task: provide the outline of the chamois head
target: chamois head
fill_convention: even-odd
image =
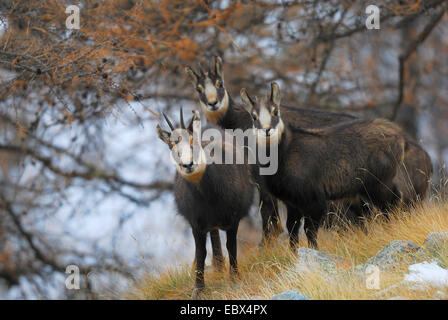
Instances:
[[[171,153],[171,157],[175,165],[178,172],[186,179],[192,182],[198,182],[205,171],[206,165],[205,153],[202,148],[198,132],[201,130],[200,116],[198,111],[193,111],[193,115],[187,127],[185,126],[182,108],[180,110],[180,128],[175,128],[164,112],[163,115],[172,132],[163,130],[158,124],[157,127],[157,132],[160,139],[169,146]]]
[[[257,141],[262,140],[268,142],[274,139],[279,142],[284,129],[284,124],[280,116],[280,107],[281,97],[279,87],[275,82],[272,82],[270,95],[259,99],[256,97],[255,99],[251,98],[244,87],[240,92],[242,101],[245,108],[251,115],[253,120],[253,127],[256,131]]]
[[[224,85],[224,81],[222,61],[221,57],[214,57],[209,66],[208,70],[205,72],[199,63],[199,73],[196,73],[191,67],[187,66],[185,70],[189,78],[199,95],[201,107],[207,118],[208,119],[216,123],[218,119],[226,114],[229,104],[229,97]]]

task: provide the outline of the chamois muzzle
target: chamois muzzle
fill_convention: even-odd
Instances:
[[[186,169],[187,173],[191,173],[193,170],[193,161],[189,162],[191,163],[186,164],[182,164],[181,166]]]
[[[208,104],[210,108],[210,109],[214,111],[218,109],[217,103],[219,102],[216,100],[213,102],[209,102]]]

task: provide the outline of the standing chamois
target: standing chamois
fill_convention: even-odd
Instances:
[[[300,217],[305,216],[305,230],[310,246],[317,247],[316,237],[320,222],[326,213],[328,201],[361,196],[368,199],[376,206],[384,210],[395,204],[400,199],[399,192],[394,184],[393,180],[403,160],[405,142],[400,128],[389,121],[381,119],[369,120],[356,120],[320,129],[303,129],[291,127],[282,120],[280,105],[280,91],[277,83],[272,83],[270,96],[265,99],[253,100],[247,93],[245,89],[241,89],[241,97],[246,109],[251,116],[259,147],[264,146],[269,147],[276,142],[278,149],[278,172],[264,177],[272,194],[284,202],[288,209],[287,227],[290,235],[290,243],[292,248],[296,247]]]
[[[191,226],[195,242],[195,297],[204,287],[204,267],[206,255],[206,236],[210,231],[214,258],[217,262],[218,266],[222,266],[223,261],[219,236],[219,229],[225,230],[227,235],[227,247],[230,265],[230,274],[232,279],[238,273],[237,260],[237,233],[240,220],[248,214],[253,198],[255,186],[251,183],[249,170],[247,165],[222,164],[210,163],[207,158],[203,148],[206,144],[200,140],[200,133],[201,129],[199,112],[195,110],[193,116],[188,125],[184,125],[182,110],[180,120],[181,128],[175,128],[165,114],[163,114],[172,132],[164,131],[158,124],[157,129],[159,138],[169,146],[177,170],[174,189],[176,204],[179,212],[188,222]],[[235,148],[226,144],[223,140],[209,142],[208,147],[212,143],[216,144],[214,150],[230,148]]]
[[[215,57],[206,73],[199,64],[199,73],[197,73],[190,67],[185,68],[186,72],[198,93],[201,108],[209,122],[213,123],[224,129],[241,129],[243,131],[252,127],[252,121],[250,115],[239,105],[235,104],[233,100],[225,88],[221,58]],[[275,239],[282,231],[278,210],[278,205],[277,201],[268,190],[263,179],[259,175],[258,167],[255,165],[251,167],[251,174],[256,183],[259,192],[260,200],[259,206],[262,219],[263,231],[263,237],[262,244],[271,239]]]
[[[215,56],[211,62],[208,71],[204,72],[200,65],[198,74],[190,66],[185,69],[199,95],[201,108],[205,114],[207,119],[225,129],[240,129],[245,130],[252,127],[252,120],[249,114],[245,111],[243,106],[235,103],[231,96],[225,88],[222,59]],[[432,174],[432,163],[428,155],[422,148],[409,134],[402,133],[406,143],[403,164],[399,169],[393,181],[402,197],[403,204],[407,204],[425,199],[429,188],[429,180]],[[339,123],[357,120],[360,118],[344,113],[339,113],[281,105],[280,109],[282,117],[287,125],[292,128],[320,128],[334,125]],[[263,227],[265,238],[272,233],[279,233],[278,212],[275,201],[270,201],[272,198],[262,180],[258,178],[258,182],[262,187],[261,200],[264,202],[261,213],[263,221]],[[361,204],[355,199],[351,199],[353,205],[352,209],[357,216],[362,215]],[[363,201],[369,202],[368,198]]]

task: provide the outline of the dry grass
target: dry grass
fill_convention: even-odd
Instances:
[[[389,273],[381,272],[381,290],[367,289],[363,278],[351,271],[350,267],[364,262],[393,240],[410,240],[421,246],[429,232],[448,231],[448,203],[433,201],[407,211],[395,212],[388,223],[381,215],[373,216],[366,224],[367,232],[346,222],[339,223],[333,228],[323,228],[319,231],[318,242],[320,251],[334,255],[347,261],[347,271],[328,276],[316,270],[305,274],[291,271],[296,258],[290,250],[284,238],[279,239],[276,243],[261,249],[254,246],[241,246],[239,255],[240,279],[233,284],[228,278],[228,273],[221,274],[210,270],[206,272],[206,284],[207,288],[202,297],[206,299],[247,299],[251,296],[262,298],[268,298],[274,294],[287,290],[294,289],[313,299],[386,299],[399,296],[410,299],[427,299],[434,298],[439,290],[448,296],[448,288],[443,289],[428,287],[423,290],[412,290],[405,286],[384,290],[403,279],[403,275],[408,271],[405,265]],[[139,299],[190,299],[193,285],[190,265],[182,269],[170,270],[159,275],[149,275],[138,281],[126,298]],[[444,268],[448,267],[448,249],[438,254]],[[305,246],[304,240],[300,245]]]

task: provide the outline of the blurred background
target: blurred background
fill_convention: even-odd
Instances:
[[[44,1],[0,0],[0,298],[93,298],[116,297],[141,275],[192,262],[194,250],[190,227],[177,215],[171,190],[175,169],[169,160],[169,150],[156,138],[155,129],[161,110],[177,119],[180,105],[187,109],[198,108],[196,94],[183,71],[186,65],[207,64],[211,57],[218,55],[224,59],[225,86],[238,103],[240,90],[244,85],[252,94],[265,94],[270,80],[279,82],[285,104],[309,108],[345,112],[357,115],[389,118],[399,123],[422,144],[429,153],[434,163],[433,191],[445,180],[448,155],[448,34],[447,2],[442,0],[332,1],[301,0],[281,1],[189,1],[179,0],[147,1],[138,0]],[[249,244],[257,244],[261,236],[260,218],[254,212],[240,228],[239,239]],[[65,288],[66,267],[72,264],[79,266],[82,278],[80,291]],[[380,29],[366,29],[366,7],[372,3],[380,9]],[[79,7],[80,29],[67,29],[66,20],[71,14],[65,10],[71,4]]]

